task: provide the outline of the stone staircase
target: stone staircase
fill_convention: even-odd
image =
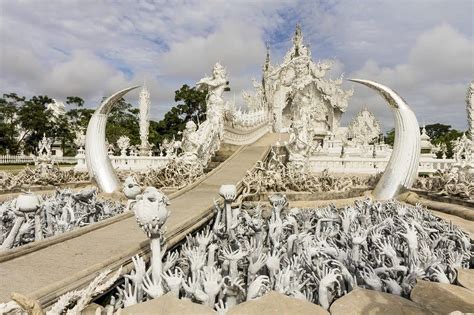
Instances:
[[[221,147],[211,159],[211,160],[208,164],[204,170],[204,173],[208,173],[214,169],[218,166],[233,154],[239,147],[239,146],[227,144],[222,144]]]

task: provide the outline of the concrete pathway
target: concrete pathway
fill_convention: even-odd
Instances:
[[[130,217],[120,221],[72,239],[0,263],[0,302],[9,301],[11,292],[16,292],[29,295],[42,301],[47,296],[52,294],[56,296],[66,289],[73,289],[78,280],[86,275],[92,275],[122,258],[131,259],[127,255],[147,245],[147,237],[137,225],[134,217]],[[267,153],[269,146],[279,139],[277,134],[267,134],[255,143],[244,147],[235,155],[230,158],[218,169],[202,182],[182,195],[171,200],[170,210],[171,214],[166,224],[168,232],[176,231],[184,236],[186,224],[199,221],[203,216],[212,212],[213,199],[221,198],[217,195],[221,184],[237,184],[251,167]],[[50,296],[50,301],[55,298]]]

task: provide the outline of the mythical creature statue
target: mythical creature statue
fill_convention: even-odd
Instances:
[[[126,136],[120,136],[117,141],[117,145],[120,150],[121,154],[121,156],[126,156],[127,152],[127,150],[130,146],[130,138]]]
[[[198,158],[198,152],[200,144],[197,133],[197,128],[196,124],[192,121],[188,121],[182,135],[181,145],[182,153],[180,158],[189,163],[195,163]]]
[[[461,137],[453,141],[453,150],[455,162],[459,165],[465,166],[466,165],[471,161],[472,157],[472,141],[467,137],[465,133],[461,136]]]
[[[299,121],[294,121],[290,129],[290,138],[288,143],[286,147],[289,153],[289,164],[294,170],[298,170],[303,172],[308,170],[307,168],[308,164],[307,161],[311,152],[315,150],[317,144],[313,143],[309,132],[305,129],[305,125]]]
[[[200,144],[197,152],[199,158],[204,166],[208,162],[213,154],[219,149],[223,134],[224,128],[224,115],[225,107],[227,106],[222,97],[222,95],[228,85],[228,81],[226,71],[224,67],[218,63],[216,63],[213,69],[213,73],[211,77],[206,77],[197,82],[197,88],[201,90],[207,90],[208,92],[206,100],[207,111],[206,112],[206,119],[199,127],[199,128],[195,134],[195,139]]]
[[[206,104],[207,108],[206,113],[206,119],[211,122],[220,122],[223,117],[223,113],[225,104],[222,95],[225,89],[228,85],[228,81],[226,71],[224,67],[217,62],[214,66],[212,76],[203,78],[195,84],[199,90],[207,90],[208,92],[206,100]]]

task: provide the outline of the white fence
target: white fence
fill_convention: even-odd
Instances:
[[[33,156],[19,155],[0,155],[0,165],[3,164],[34,164],[35,162],[35,157]],[[54,157],[53,155],[52,159],[54,162],[64,164],[76,164],[77,160],[75,157]]]
[[[320,172],[326,169],[330,170],[331,173],[375,174],[384,171],[389,161],[389,157],[383,158],[373,158],[345,157],[347,158],[329,157],[318,156],[316,157],[310,157],[309,161],[311,172]],[[420,159],[419,173],[433,173],[439,170],[449,169],[451,165],[455,163],[455,159],[436,159],[429,157],[422,157]]]
[[[163,168],[170,161],[171,157],[159,156],[151,156],[153,157],[146,156],[109,156],[112,164],[115,169],[124,170],[128,170],[141,171],[153,169],[157,170]],[[87,171],[87,167],[84,153],[83,155],[78,155],[73,159],[77,160],[77,164],[74,169],[76,171]]]

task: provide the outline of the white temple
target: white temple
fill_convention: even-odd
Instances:
[[[322,139],[332,134],[336,134],[340,124],[341,115],[346,111],[349,97],[353,94],[353,90],[345,91],[341,88],[342,78],[334,80],[325,77],[327,72],[331,67],[331,63],[318,61],[316,64],[312,59],[310,49],[303,44],[303,36],[298,25],[293,38],[293,45],[285,56],[282,64],[274,67],[270,62],[270,58],[268,52],[263,71],[263,98],[269,106],[274,131],[279,132],[287,131],[293,122],[298,120],[302,122],[306,131],[311,133],[315,139]]]
[[[163,167],[170,161],[176,158],[188,165],[200,164],[205,165],[219,148],[221,143],[241,146],[253,143],[269,132],[289,133],[289,141],[285,143],[288,161],[295,170],[318,172],[328,170],[333,173],[359,173],[370,174],[382,172],[387,165],[393,149],[384,142],[380,123],[365,105],[346,126],[341,126],[341,119],[348,107],[353,90],[342,90],[342,77],[334,80],[326,76],[331,67],[331,61],[313,61],[310,49],[304,44],[301,28],[297,26],[292,41],[292,45],[280,65],[271,65],[268,47],[263,69],[261,82],[253,81],[254,93],[244,91],[242,96],[247,106],[239,108],[223,99],[222,95],[228,83],[227,72],[223,66],[216,62],[211,76],[201,79],[197,84],[198,89],[208,90],[206,120],[199,125],[189,122],[183,132],[183,141],[173,141],[161,144],[166,154],[161,152],[160,156],[152,157],[148,139],[150,95],[145,86],[141,89],[139,102],[140,112],[140,156],[131,153],[126,156],[126,150],[122,150],[122,155],[111,157],[114,167],[124,169],[134,169],[138,170]],[[455,155],[454,159],[437,159],[435,153],[439,148],[433,146],[425,130],[420,135],[421,151],[419,173],[433,173],[439,170],[449,169],[453,164],[466,165],[473,163],[471,138],[474,133],[473,118],[473,101],[474,83],[471,84],[467,97],[467,107],[470,132],[456,142],[454,147]],[[83,169],[86,163],[79,161],[76,169]]]

